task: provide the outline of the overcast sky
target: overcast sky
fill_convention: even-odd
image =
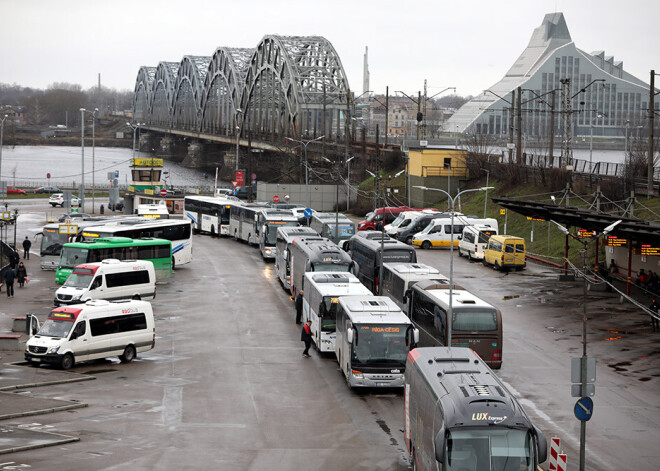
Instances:
[[[546,13],[563,12],[573,40],[579,48],[588,52],[603,50],[624,63],[624,69],[648,83],[650,69],[660,70],[659,28],[660,0],[502,0],[429,1],[351,0],[320,1],[308,0],[176,1],[171,0],[0,0],[3,39],[0,48],[0,82],[42,88],[54,82],[77,83],[86,89],[96,84],[100,73],[103,86],[133,90],[139,66],[156,66],[161,61],[180,61],[184,55],[212,55],[217,47],[256,47],[263,36],[271,34],[299,36],[320,35],[328,39],[339,53],[353,92],[362,93],[363,57],[365,46],[369,46],[370,89],[378,93],[400,90],[415,94],[428,80],[429,96],[447,87],[455,86],[459,95],[477,94],[499,80],[527,45],[534,28],[540,25]]]

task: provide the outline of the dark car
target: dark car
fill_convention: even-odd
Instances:
[[[418,233],[425,229],[428,224],[434,219],[440,217],[446,217],[448,213],[434,213],[432,214],[426,214],[416,219],[410,223],[408,227],[400,231],[396,234],[396,238],[400,241],[405,243],[411,245],[413,236]]]
[[[35,190],[35,193],[40,194],[48,194],[59,193],[63,191],[57,187],[53,186],[48,186],[46,187],[40,187]]]
[[[248,194],[249,186],[240,186],[236,188],[235,188],[233,193],[232,194],[237,197],[241,199],[246,199],[248,198]],[[252,188],[252,198],[256,198],[257,194],[257,189],[255,185],[253,185]]]
[[[116,203],[108,203],[108,210],[115,211],[122,211],[124,207],[124,202],[122,201],[120,201]]]
[[[58,222],[63,222],[67,219],[75,219],[79,218],[84,219],[82,220],[87,219],[91,217],[89,214],[83,213],[66,213],[62,215],[58,218]]]

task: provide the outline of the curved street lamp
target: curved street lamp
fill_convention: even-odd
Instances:
[[[306,207],[310,208],[309,188],[308,181],[308,168],[307,149],[307,145],[314,141],[318,141],[324,138],[326,136],[324,135],[311,140],[299,140],[291,138],[287,138],[285,140],[300,143],[304,147],[305,169],[305,175],[306,197]]]
[[[415,186],[415,188],[432,191],[438,191],[446,195],[451,205],[451,223],[450,246],[450,263],[449,286],[449,312],[447,318],[447,324],[448,336],[447,347],[451,347],[452,339],[452,322],[453,306],[452,302],[453,290],[453,263],[454,241],[454,223],[455,203],[461,194],[478,191],[486,191],[489,189],[493,189],[495,187],[484,187],[473,189],[467,189],[459,192],[452,198],[448,192],[442,189],[430,188],[423,186]]]

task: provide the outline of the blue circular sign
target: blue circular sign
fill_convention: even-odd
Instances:
[[[308,208],[306,208],[303,213],[306,218],[310,218],[312,215],[312,209]]]
[[[593,414],[593,400],[589,397],[581,397],[576,403],[574,409],[574,413],[576,418],[581,421],[589,421]]]

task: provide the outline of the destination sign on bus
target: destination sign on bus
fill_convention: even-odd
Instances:
[[[628,240],[627,239],[619,238],[615,236],[609,236],[606,240],[606,245],[611,246],[619,247],[620,246],[626,246],[628,242]]]
[[[54,319],[58,319],[74,321],[75,317],[73,313],[62,312],[58,312],[54,311],[55,312],[51,312],[49,318]]]
[[[660,255],[660,247],[656,247],[652,246],[649,244],[642,244],[641,247],[641,255],[652,255],[656,256]]]
[[[99,234],[86,232],[83,232],[83,236],[86,237],[98,238],[99,236]]]
[[[527,215],[527,220],[538,221],[544,222],[547,220],[545,219],[539,218],[535,218],[528,216]]]

